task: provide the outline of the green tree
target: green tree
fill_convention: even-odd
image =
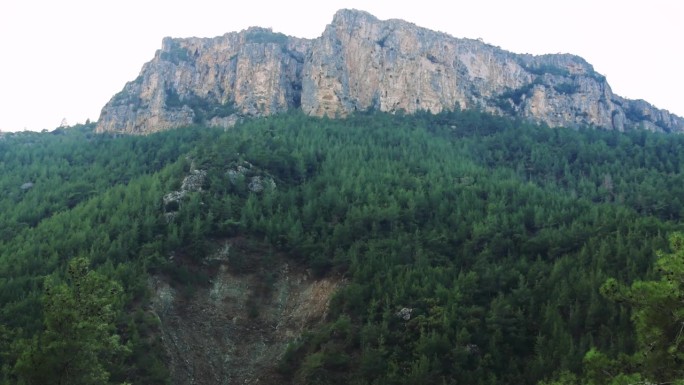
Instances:
[[[108,367],[124,357],[128,349],[122,344],[116,332],[115,321],[121,310],[121,288],[119,284],[88,268],[89,262],[84,258],[75,258],[69,263],[66,283],[46,282],[43,302],[44,308],[44,330],[42,334],[25,343],[14,368],[18,384],[48,384],[65,385],[108,384],[109,376]]]
[[[602,293],[613,300],[627,302],[633,309],[633,318],[639,350],[633,358],[644,377],[660,382],[684,379],[684,234],[676,233],[670,237],[671,253],[660,253],[655,266],[662,277],[656,281],[636,281],[629,287],[624,287],[614,279],[609,279],[601,288]]]

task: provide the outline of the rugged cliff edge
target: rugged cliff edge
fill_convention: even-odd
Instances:
[[[460,39],[399,20],[380,20],[365,12],[353,10],[340,10],[319,38],[313,40],[294,38],[262,28],[252,28],[214,38],[166,38],[153,60],[145,64],[138,78],[129,83],[104,106],[98,122],[97,132],[147,133],[196,123],[227,127],[246,116],[264,116],[299,107],[309,115],[343,116],[357,110],[377,109],[381,111],[413,113],[418,110],[428,110],[434,113],[444,110],[478,108],[494,113],[540,121],[552,126],[573,127],[587,125],[608,129],[623,130],[639,127],[653,131],[684,132],[684,119],[640,100],[628,100],[614,94],[603,76],[582,58],[567,54],[532,56],[512,53],[476,40]]]

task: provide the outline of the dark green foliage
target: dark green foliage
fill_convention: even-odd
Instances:
[[[206,123],[215,117],[227,117],[235,113],[236,111],[233,103],[229,102],[222,104],[209,102],[207,99],[194,95],[185,98],[181,98],[175,89],[170,88],[166,90],[166,96],[165,103],[168,108],[181,108],[184,106],[188,106],[194,113],[193,123],[198,124]]]
[[[540,75],[549,74],[557,76],[569,76],[570,72],[565,68],[550,64],[544,64],[538,63],[534,65],[523,65],[524,69],[529,72],[536,75]]]
[[[42,220],[56,213],[67,210],[115,185],[125,184],[135,177],[156,172],[170,163],[175,161],[193,146],[198,134],[193,132],[180,130],[166,135],[163,143],[159,143],[156,136],[115,138],[107,135],[93,134],[94,124],[86,126],[79,126],[51,134],[19,133],[6,136],[0,142],[0,191],[2,195],[0,202],[0,239],[7,240],[17,235],[22,229],[34,227]],[[29,182],[34,185],[29,189],[21,189],[22,185]]]
[[[545,382],[539,385],[568,384],[616,385],[637,383],[644,384],[684,384],[684,302],[684,235],[675,232],[670,238],[671,253],[660,253],[656,265],[660,279],[647,281],[637,280],[628,287],[611,278],[602,285],[601,293],[613,301],[626,304],[633,309],[632,318],[637,339],[637,350],[633,355],[621,354],[616,357],[611,357],[593,348],[586,353],[583,364],[583,377],[563,372],[554,382]]]
[[[633,321],[635,325],[638,347],[637,351],[631,359],[620,365],[622,370],[638,373],[645,378],[661,383],[676,380],[684,380],[684,239],[684,235],[677,233],[670,238],[671,253],[661,253],[656,265],[660,279],[651,281],[635,281],[628,287],[622,286],[614,279],[609,279],[601,288],[602,294],[615,301],[627,303],[634,310]],[[594,365],[591,361],[592,357],[587,357],[589,370]]]
[[[172,88],[169,88],[165,90],[166,96],[165,100],[165,104],[167,108],[179,108],[183,106],[183,104],[176,90]]]
[[[518,89],[507,91],[502,94],[499,98],[507,99],[511,99],[515,105],[519,105],[523,101],[523,97],[527,97],[531,96],[531,92],[535,86],[540,83],[534,82],[526,85]]]
[[[74,255],[86,257],[97,267],[97,273],[120,284],[123,289],[120,298],[126,307],[113,308],[117,328],[123,344],[133,352],[132,358],[143,356],[138,352],[145,351],[145,366],[139,361],[120,360],[112,362],[113,367],[106,368],[114,382],[134,379],[149,383],[164,383],[166,374],[160,361],[162,351],[150,337],[155,332],[143,325],[144,320],[124,311],[135,303],[142,305],[146,297],[147,268],[157,265],[167,250],[164,242],[168,230],[161,214],[161,196],[178,186],[186,164],[181,156],[204,137],[212,135],[212,131],[180,130],[153,136],[117,138],[92,134],[92,126],[65,129],[51,134],[22,133],[5,136],[0,143],[1,189],[6,193],[0,203],[3,213],[0,219],[0,285],[0,324],[15,344],[0,346],[0,367],[7,383],[15,383],[32,371],[37,377],[53,372],[48,363],[39,372],[27,357],[28,352],[35,351],[34,358],[44,354],[51,355],[42,342],[51,335],[38,336],[45,322],[50,322],[50,295],[58,291],[60,299],[68,294],[66,287],[57,285],[48,292],[44,277],[52,274],[57,281],[65,275],[68,258]],[[19,186],[29,180],[35,183],[31,189],[22,192]],[[48,383],[41,380],[25,379],[27,383]],[[61,344],[56,336],[54,346]],[[24,364],[17,366],[20,358]]]
[[[125,105],[127,106],[131,106],[134,111],[142,107],[142,99],[137,95],[132,94],[126,91],[127,90],[123,90],[116,94],[115,94],[111,101],[112,105],[121,106]]]
[[[595,71],[593,71],[588,75],[591,77],[596,80],[600,82],[605,82],[606,80],[605,76]]]
[[[174,39],[168,39],[168,49],[161,51],[160,55],[160,59],[171,62],[177,65],[184,61],[188,61],[190,57],[190,52],[185,48],[181,46],[179,41]]]
[[[535,86],[541,84],[541,81],[538,79],[533,82],[525,85],[517,89],[508,90],[499,95],[495,100],[496,105],[504,111],[512,115],[514,115],[516,111],[516,107],[519,107],[525,98],[532,96],[532,92]]]
[[[381,48],[385,48],[386,44],[387,44],[387,40],[389,36],[389,34],[382,37],[378,40],[376,42]]]
[[[636,123],[636,127],[639,127],[642,122],[647,121],[652,121],[653,117],[648,111],[643,109],[638,102],[633,102],[628,105],[628,108],[625,109],[625,116],[631,121]],[[659,118],[653,123],[658,127],[664,132],[669,132],[670,130],[667,124]]]
[[[605,301],[597,291],[608,274],[618,274],[627,279],[643,275],[651,261],[651,250],[664,244],[662,233],[674,227],[664,221],[679,217],[679,211],[648,204],[649,198],[661,203],[662,190],[651,190],[652,184],[665,183],[676,197],[679,173],[670,173],[668,164],[680,164],[677,151],[669,151],[665,163],[656,162],[645,171],[639,156],[627,158],[623,153],[639,154],[644,136],[592,131],[555,130],[470,112],[398,117],[374,114],[335,121],[310,120],[297,115],[255,121],[235,129],[210,150],[203,149],[206,164],[226,165],[242,159],[270,172],[278,182],[277,194],[253,195],[244,190],[234,191],[243,202],[239,220],[242,230],[265,238],[321,274],[345,271],[352,283],[340,292],[330,309],[333,317],[349,315],[355,336],[343,344],[331,343],[327,328],[292,349],[285,371],[297,382],[346,383],[372,377],[381,383],[410,383],[419,377],[428,382],[533,382],[559,369],[580,370],[584,353],[593,345],[615,352],[633,349],[628,312]],[[402,307],[413,308],[413,318],[405,322],[395,315]],[[363,330],[373,331],[374,337],[362,342]],[[216,180],[219,186],[230,185],[226,177]],[[273,163],[285,147],[290,153]],[[648,134],[648,141],[659,141],[661,137]],[[678,146],[665,140],[659,146]]]
[[[563,83],[555,85],[553,87],[557,92],[568,95],[576,93],[579,89],[579,85],[571,82],[565,82],[567,83]]]
[[[249,28],[245,33],[245,40],[250,43],[263,44],[277,44],[283,46],[288,43],[288,37],[281,33],[274,32],[269,29],[259,28]]]
[[[646,114],[643,110],[638,108],[635,104],[630,104],[630,106],[626,109],[625,110],[625,114],[627,118],[627,119],[631,120],[635,122],[639,122],[650,119],[650,116]]]
[[[216,117],[222,118],[223,117],[227,117],[235,113],[236,111],[234,104],[230,102],[224,104],[212,103],[208,102],[204,99],[197,97],[193,97],[186,101],[186,104],[194,111],[194,124],[200,124],[205,123]]]
[[[271,253],[281,254],[317,275],[344,275],[347,284],[332,298],[327,320],[292,343],[279,366],[283,383],[323,384],[510,383],[530,384],[559,376],[561,383],[578,383],[583,368],[614,364],[621,353],[628,357],[641,349],[640,325],[633,326],[629,307],[605,299],[598,290],[610,276],[624,282],[652,279],[653,250],[666,248],[666,234],[681,229],[684,138],[640,132],[622,133],[588,130],[551,129],[468,110],[434,115],[395,116],[370,112],[339,120],[311,118],[297,113],[249,121],[226,131],[195,127],[142,137],[116,138],[94,135],[86,128],[64,130],[58,134],[19,134],[0,141],[1,234],[0,245],[0,365],[5,383],[15,383],[22,374],[22,355],[41,334],[49,313],[44,277],[65,278],[69,256],[88,257],[96,274],[122,287],[115,330],[129,350],[126,360],[115,360],[105,369],[113,382],[165,383],[166,377],[155,318],[146,312],[148,273],[164,274],[188,290],[208,283],[207,273],[199,268],[214,251],[215,240],[238,237],[249,240],[231,252],[231,270],[258,274],[263,285],[255,290],[268,294],[274,277],[267,269]],[[164,205],[161,197],[178,188],[191,167],[207,171],[202,191],[189,192],[177,203]],[[248,302],[249,315],[259,319],[259,296]],[[35,185],[22,191],[25,182]]]
[[[121,286],[99,274],[88,269],[88,261],[82,258],[76,258],[70,262],[67,271],[67,284],[46,283],[44,291],[44,330],[29,341],[18,341],[16,347],[19,353],[14,369],[19,384],[105,384],[109,382],[110,367],[122,361],[128,351],[116,333],[115,322],[121,306]]]

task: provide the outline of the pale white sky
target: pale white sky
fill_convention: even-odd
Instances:
[[[0,8],[0,131],[54,129],[64,117],[71,124],[97,119],[104,104],[129,81],[137,76],[143,64],[151,59],[165,36],[182,37],[211,37],[253,26],[270,27],[289,36],[317,38],[339,8],[354,8],[368,11],[381,19],[400,18],[430,29],[446,32],[456,37],[481,38],[486,42],[517,53],[572,53],[582,56],[607,78],[615,94],[634,99],[644,99],[656,106],[684,116],[684,98],[680,96],[684,88],[684,32],[684,2],[677,0],[570,0],[566,1],[542,0],[440,0],[403,1],[399,0],[237,1],[179,0],[1,0]]]

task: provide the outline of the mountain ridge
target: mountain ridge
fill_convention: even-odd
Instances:
[[[244,117],[269,115],[299,108],[309,115],[334,117],[371,109],[389,112],[413,113],[422,109],[435,113],[445,110],[478,108],[487,112],[567,127],[591,126],[622,131],[635,128],[666,132],[684,132],[684,119],[640,100],[629,100],[614,94],[605,78],[581,57],[569,54],[530,55],[512,53],[478,40],[456,38],[442,32],[433,31],[399,19],[381,20],[364,11],[344,9],[337,12],[318,39],[303,39],[284,35],[266,28],[254,27],[212,38],[166,38],[152,60],[144,65],[138,78],[128,84],[103,107],[97,128],[98,132],[146,133],[193,124],[229,127]]]

